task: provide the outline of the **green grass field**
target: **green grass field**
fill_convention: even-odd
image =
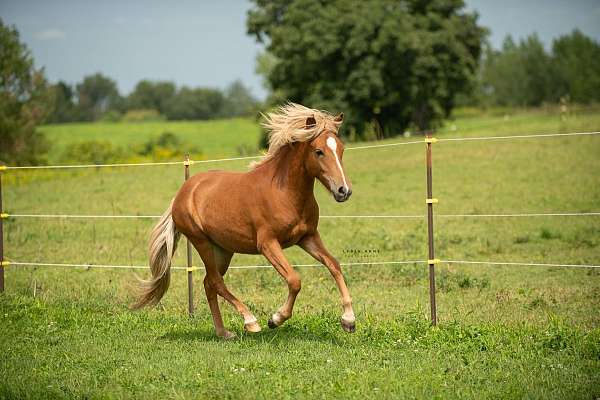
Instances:
[[[40,130],[51,139],[52,146],[49,160],[52,164],[60,161],[60,156],[68,144],[93,140],[98,141],[110,141],[114,146],[127,149],[133,145],[140,145],[166,132],[175,133],[181,140],[183,146],[198,148],[205,158],[216,158],[239,153],[239,148],[246,150],[258,148],[258,142],[259,128],[257,123],[250,119],[242,119],[241,118],[206,122],[165,121],[130,123],[107,122],[89,123],[73,123],[44,126]]]
[[[244,334],[241,319],[228,304],[222,304],[226,326],[238,334],[237,340],[223,341],[214,337],[211,318],[201,286],[203,272],[195,273],[195,318],[187,318],[186,274],[175,270],[170,289],[159,308],[137,312],[128,311],[136,271],[12,266],[6,270],[6,291],[0,298],[0,398],[528,398],[599,398],[600,390],[600,270],[517,266],[441,265],[437,267],[439,325],[430,327],[426,265],[348,266],[344,272],[356,307],[357,333],[345,334],[338,323],[341,310],[336,286],[324,267],[298,267],[304,283],[292,319],[276,331],[266,328],[267,319],[285,299],[287,288],[273,269],[230,270],[225,280],[231,290],[252,309],[265,331],[255,335]],[[600,210],[600,136],[578,137],[498,141],[442,142],[434,145],[434,196],[440,199],[436,213],[590,212]],[[182,166],[147,167],[5,173],[4,208],[11,213],[104,214],[161,214],[182,182]],[[537,217],[497,219],[436,219],[436,253],[442,259],[581,264],[600,264],[600,217]],[[5,256],[16,261],[145,265],[147,236],[152,220],[84,220],[16,218],[5,220]],[[350,202],[338,204],[319,186],[317,193],[323,215],[418,214],[425,213],[425,148],[418,145],[347,151],[343,159],[355,191]],[[259,129],[251,120],[213,122],[67,125],[42,127],[58,148],[74,141],[109,138],[122,146],[139,143],[168,130],[201,147],[207,158],[238,155],[238,143],[256,146]],[[426,223],[421,219],[322,219],[320,233],[330,249],[342,262],[426,260]],[[564,121],[552,110],[533,110],[505,115],[461,115],[439,130],[438,137],[487,136],[600,130],[600,113],[595,109],[575,113]],[[198,164],[191,167],[194,173],[213,168],[244,170],[246,162],[234,161],[216,165]],[[262,257],[235,255],[231,265],[264,264]],[[313,263],[308,256],[293,248],[285,251],[292,263]],[[185,246],[180,246],[174,265],[184,266]]]

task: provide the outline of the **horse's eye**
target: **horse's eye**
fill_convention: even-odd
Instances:
[[[324,154],[322,150],[320,149],[318,149],[314,152],[316,153],[318,157],[320,157],[324,156]]]

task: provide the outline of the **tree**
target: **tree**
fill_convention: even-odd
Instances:
[[[477,25],[477,15],[464,12],[463,0],[407,0],[403,1],[383,0],[335,0],[328,2],[313,0],[254,0],[254,7],[248,12],[247,29],[260,42],[265,44],[270,57],[266,78],[270,87],[284,98],[313,107],[324,108],[334,112],[343,111],[348,115],[346,126],[361,135],[369,124],[378,125],[384,136],[397,135],[412,124],[421,130],[429,129],[450,112],[456,95],[463,90],[476,73],[485,30]]]
[[[556,66],[560,80],[560,86],[559,91],[560,95],[568,95],[572,101],[586,103],[594,101],[600,101],[600,44],[585,35],[578,30],[574,30],[571,34],[562,36],[555,40],[552,47],[552,61]]]
[[[257,104],[257,100],[253,97],[248,88],[245,87],[241,81],[236,80],[227,87],[225,91],[225,96],[223,108],[223,116],[230,117],[247,116],[256,112]]]
[[[51,86],[50,89],[53,99],[54,106],[45,121],[49,123],[58,123],[75,121],[77,117],[75,108],[74,97],[74,92],[72,87],[63,81],[60,81],[56,84]]]
[[[113,80],[98,73],[85,77],[82,83],[77,84],[76,88],[78,99],[78,104],[79,120],[92,121],[100,119],[107,111],[122,111],[123,105],[123,101],[118,91],[116,84]]]
[[[44,136],[36,130],[36,125],[42,121],[51,106],[51,98],[42,69],[35,69],[33,59],[28,49],[19,39],[19,34],[16,28],[5,25],[0,18],[0,162],[19,165],[42,163],[49,146]]]
[[[534,34],[516,44],[511,37],[507,36],[500,51],[490,49],[486,51],[483,63],[482,82],[488,101],[492,104],[507,106],[537,106],[546,101],[558,101],[557,84],[556,70],[550,57],[546,52],[538,36]]]
[[[165,114],[168,105],[177,92],[174,83],[165,81],[161,82],[154,82],[146,80],[141,80],[136,86],[134,90],[129,96],[127,100],[127,109],[152,109],[157,111],[162,114]]]
[[[480,99],[482,104],[509,106],[538,106],[545,102],[555,103],[565,96],[576,102],[587,103],[600,100],[600,44],[576,30],[570,34],[561,36],[553,41],[551,54],[546,50],[535,33],[516,44],[510,36],[506,38],[501,49],[496,51],[488,48],[482,61]]]
[[[197,88],[193,89],[186,87],[182,87],[166,106],[166,114],[168,119],[173,120],[182,120],[209,119],[221,116],[223,111],[224,97],[222,93],[217,89],[203,88]]]

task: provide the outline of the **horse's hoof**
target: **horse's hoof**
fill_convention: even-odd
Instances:
[[[348,333],[353,333],[356,331],[355,322],[353,321],[351,322],[345,321],[342,317],[341,322],[342,328]]]
[[[245,330],[252,333],[257,333],[261,331],[261,329],[260,325],[256,322],[250,322],[252,323],[245,324]]]
[[[278,324],[277,326],[271,317],[268,321],[268,325],[270,329],[274,329],[278,327]]]
[[[224,333],[216,335],[219,337],[224,340],[231,340],[236,338],[238,336],[234,333],[229,331],[225,331]]]

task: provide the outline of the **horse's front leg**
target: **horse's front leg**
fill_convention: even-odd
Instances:
[[[318,232],[304,236],[298,244],[308,253],[328,268],[338,287],[342,300],[343,314],[341,318],[341,324],[344,330],[348,332],[355,332],[355,317],[352,305],[352,301],[341,270],[339,262],[328,252],[323,243]]]
[[[268,322],[269,328],[275,328],[281,325],[292,316],[293,307],[297,296],[301,288],[301,282],[299,274],[293,268],[286,258],[278,241],[274,239],[263,241],[259,247],[261,252],[287,282],[288,288],[288,296],[286,301],[272,316]]]

